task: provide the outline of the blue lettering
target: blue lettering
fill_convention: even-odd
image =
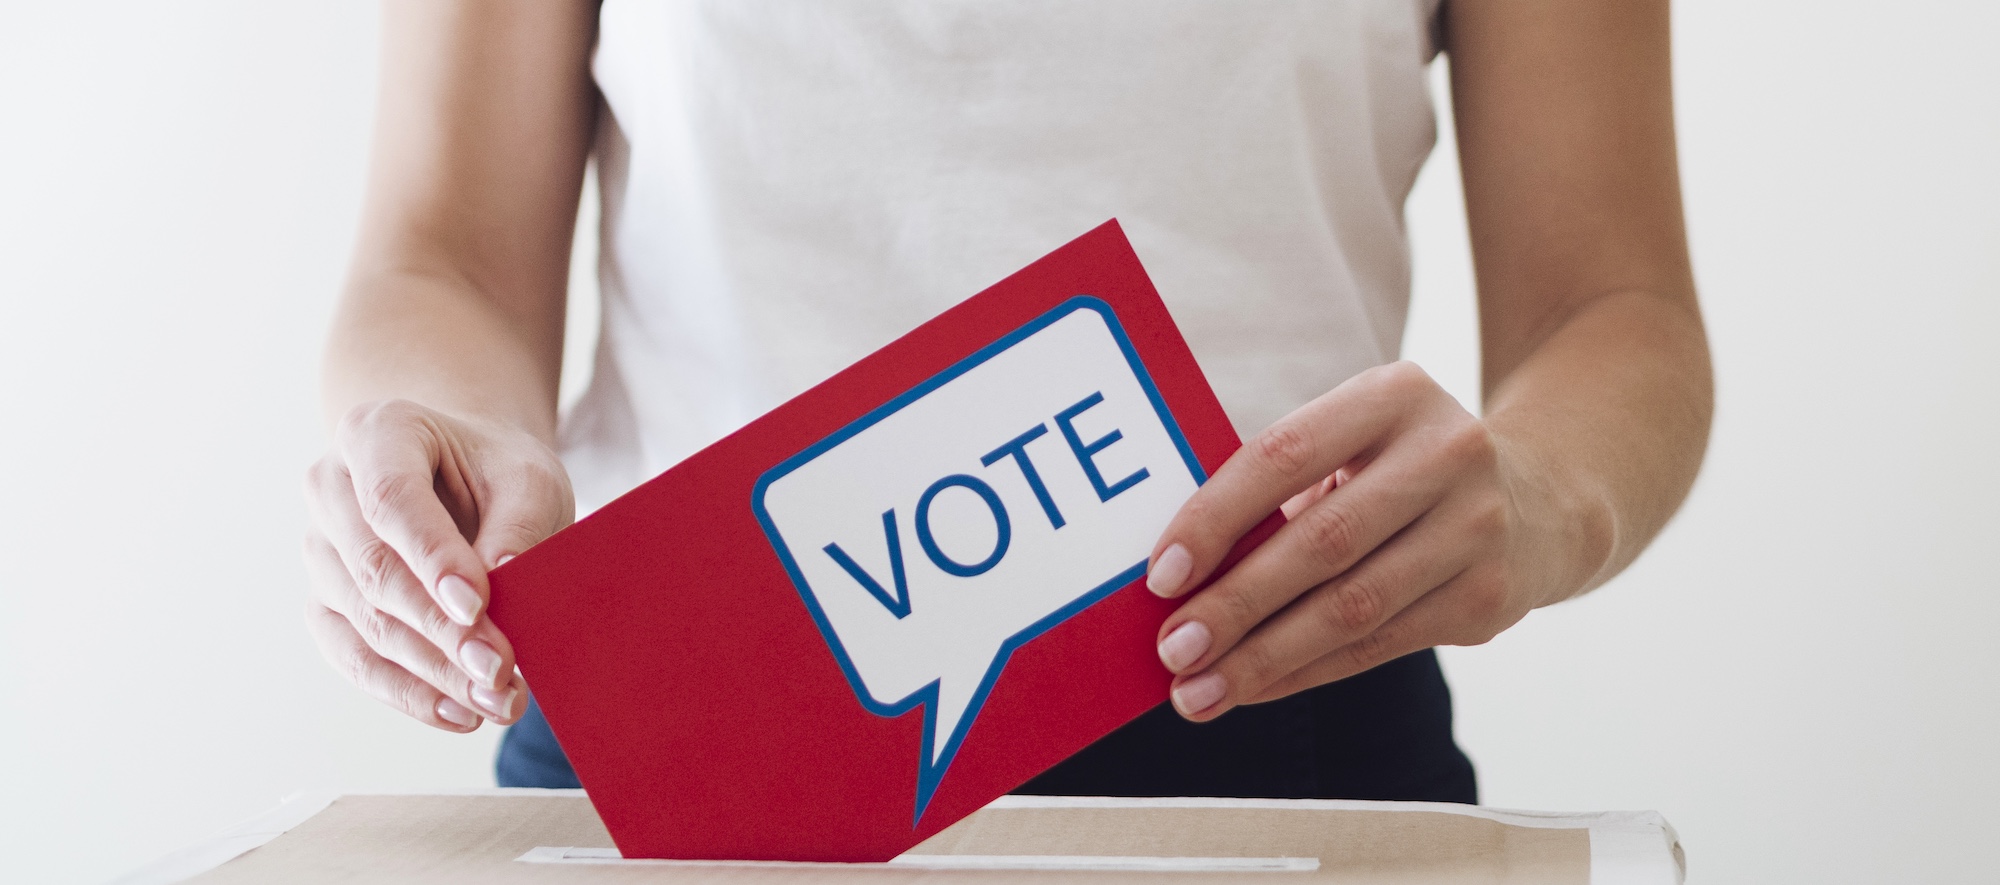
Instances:
[[[1039,424],[980,458],[982,465],[991,466],[1004,458],[1012,457],[1027,483],[1054,529],[1061,529],[1067,523],[1054,503],[1046,486],[1025,450],[1026,445],[1047,433],[1046,424]]]
[[[911,610],[908,594],[906,574],[898,532],[892,507],[881,516],[892,568],[895,593],[891,594],[835,543],[829,543],[822,549],[840,566],[899,620],[909,615]]]
[[[1073,425],[1074,420],[1085,411],[1101,403],[1103,399],[1101,391],[1093,393],[1084,399],[1056,414],[1055,421],[1101,502],[1105,502],[1136,485],[1150,475],[1144,467],[1114,484],[1107,485],[1092,457],[1121,439],[1123,432],[1114,429],[1106,435],[1088,444],[1082,441]]]
[[[1006,511],[997,494],[988,484],[977,478],[966,474],[953,474],[934,482],[920,497],[916,513],[916,528],[919,542],[926,554],[937,567],[949,574],[961,577],[970,577],[985,573],[996,565],[1007,551],[1011,538],[1011,528]],[[952,487],[961,487],[976,493],[989,508],[996,524],[996,538],[993,550],[986,558],[968,565],[953,560],[943,553],[937,545],[931,531],[929,519],[929,509],[936,496],[943,490]]]

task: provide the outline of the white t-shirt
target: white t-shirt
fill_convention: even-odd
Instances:
[[[592,385],[564,421],[561,444],[585,513],[1070,239],[1115,216],[1121,223],[1240,432],[1251,433],[1366,367],[1396,358],[1407,308],[1410,269],[1402,206],[1436,134],[1425,69],[1435,54],[1433,0],[606,0],[593,68],[608,107],[600,134],[603,326]]]

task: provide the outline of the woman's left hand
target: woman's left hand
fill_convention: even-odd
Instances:
[[[1281,505],[1290,521],[1251,554],[1189,600],[1163,624],[1157,646],[1163,663],[1176,674],[1171,699],[1184,717],[1205,722],[1240,704],[1266,701],[1353,675],[1401,656],[1440,644],[1479,645],[1520,620],[1529,610],[1576,593],[1593,569],[1584,562],[1590,547],[1556,495],[1500,437],[1410,362],[1367,370],[1276,423],[1241,448],[1184,504],[1156,544],[1147,579],[1154,592],[1169,598],[1201,585],[1243,535]]]

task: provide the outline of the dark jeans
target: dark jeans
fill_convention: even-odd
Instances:
[[[1017,792],[1042,795],[1199,796],[1262,798],[1329,798],[1477,802],[1473,766],[1453,741],[1450,695],[1433,651],[1424,650],[1350,678],[1269,703],[1238,708],[1209,724],[1188,723],[1163,704],[1022,786]],[[500,786],[573,787],[580,785],[533,699],[526,714],[503,738],[496,767]]]

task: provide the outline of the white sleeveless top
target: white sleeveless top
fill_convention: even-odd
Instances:
[[[1406,314],[1410,273],[1402,206],[1436,134],[1426,77],[1437,0],[606,0],[593,68],[608,109],[600,134],[602,327],[592,384],[564,421],[561,445],[585,513],[1042,255],[1114,216],[1119,220],[1240,432],[1253,432],[1362,369],[1396,357]]]

